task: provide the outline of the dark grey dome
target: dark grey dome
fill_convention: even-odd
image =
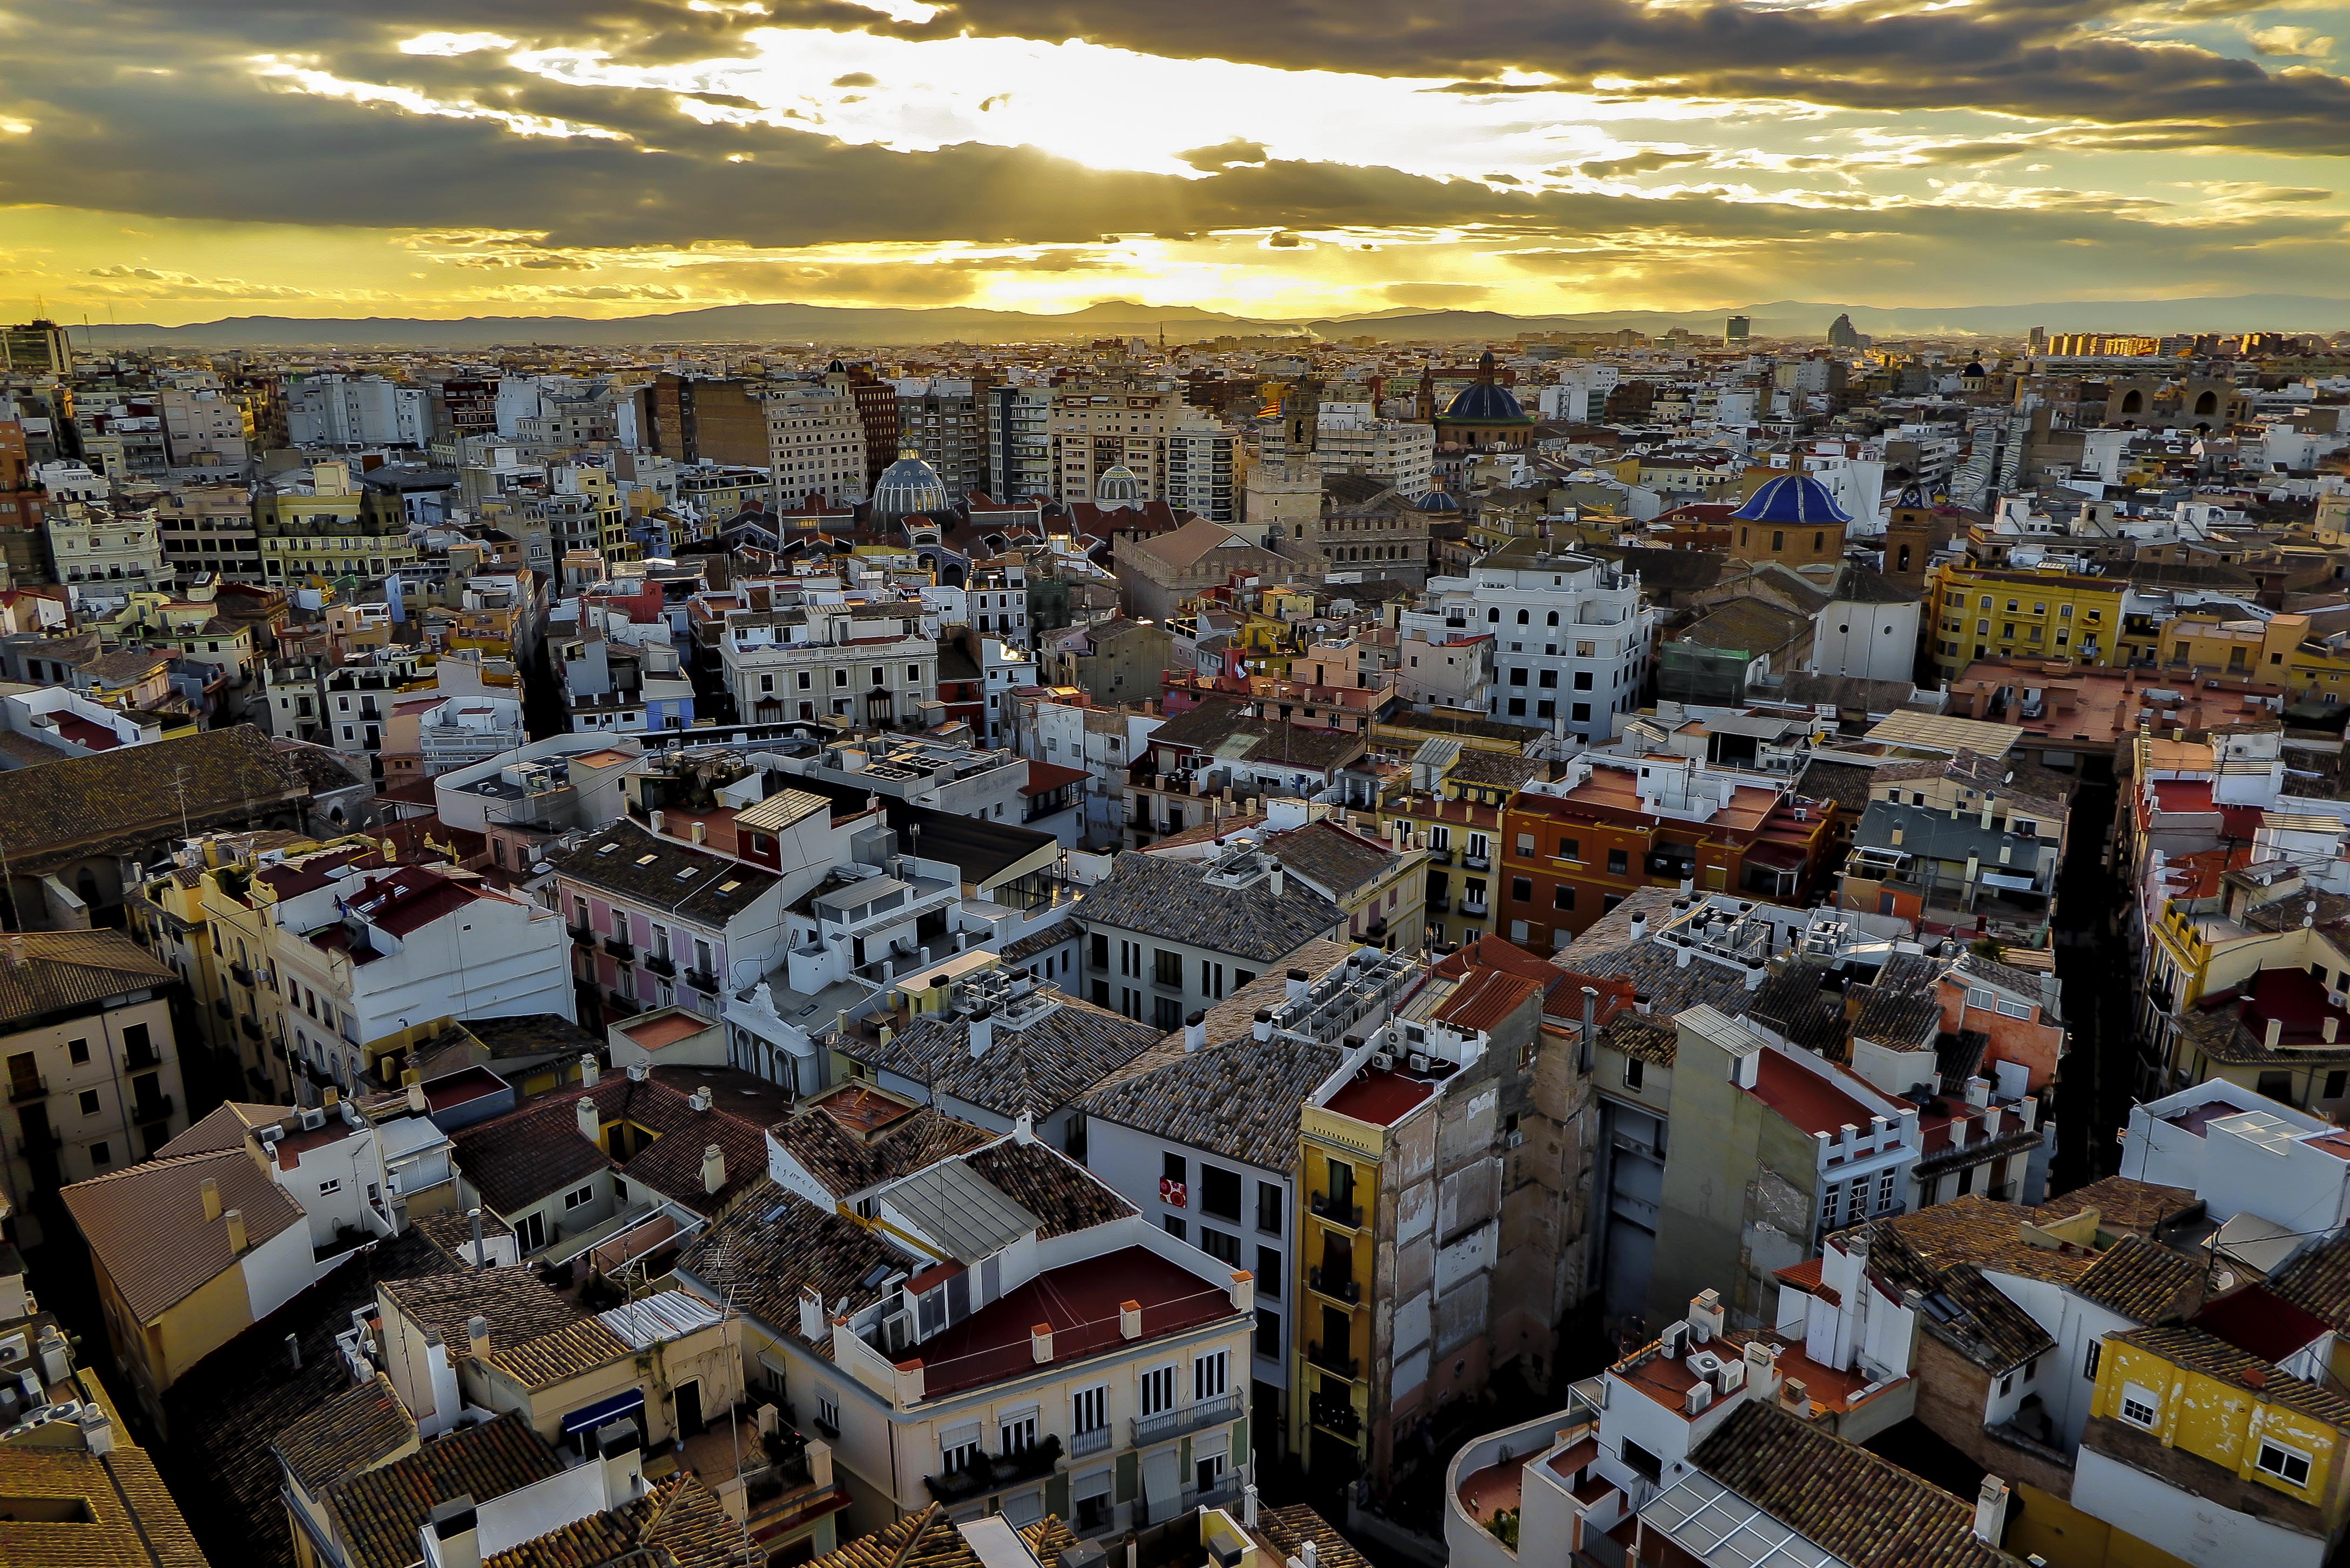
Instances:
[[[882,472],[872,491],[871,510],[876,518],[895,518],[945,511],[950,499],[941,478],[934,469],[911,450],[906,451]]]

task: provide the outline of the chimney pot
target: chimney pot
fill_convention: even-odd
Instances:
[[[478,1359],[486,1359],[491,1355],[492,1347],[489,1325],[485,1317],[477,1314],[468,1318],[466,1325],[468,1347],[468,1355]]]
[[[598,1083],[600,1076],[600,1064],[593,1052],[582,1054],[579,1062],[579,1081],[583,1085],[593,1087]]]
[[[222,1206],[217,1182],[213,1178],[206,1177],[200,1181],[200,1190],[204,1221],[209,1222],[221,1217]]]
[[[226,1224],[226,1238],[232,1256],[241,1256],[246,1249],[247,1234],[241,1210],[228,1209],[223,1215]]]
[[[2010,1490],[2006,1482],[1995,1476],[1986,1476],[1981,1485],[1974,1511],[1973,1533],[1980,1540],[1995,1547],[1998,1543],[2003,1530]]]
[[[1032,1324],[1032,1357],[1035,1365],[1050,1364],[1054,1355],[1054,1331],[1049,1322]]]
[[[2264,1043],[2267,1049],[2273,1051],[2279,1048],[2281,1042],[2282,1022],[2281,1018],[2272,1017],[2266,1021]]]
[[[725,1160],[723,1147],[715,1144],[706,1145],[702,1155],[702,1174],[705,1192],[713,1196],[724,1187],[726,1179]]]
[[[1129,1300],[1120,1303],[1120,1327],[1121,1338],[1128,1340],[1139,1339],[1142,1333],[1142,1309],[1139,1302]]]

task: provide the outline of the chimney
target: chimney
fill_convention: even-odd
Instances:
[[[1272,1012],[1266,1009],[1259,1009],[1255,1013],[1253,1025],[1253,1038],[1259,1042],[1269,1041],[1272,1032]]]
[[[694,1090],[689,1100],[690,1108],[696,1113],[709,1112],[713,1105],[713,1091],[709,1085],[705,1085]]]
[[[813,1286],[803,1284],[798,1296],[798,1321],[801,1336],[812,1344],[823,1344],[829,1339],[829,1329],[826,1320],[821,1294]]]
[[[600,1147],[600,1111],[592,1096],[582,1096],[575,1104],[577,1129],[582,1137]]]
[[[2273,1052],[2280,1047],[2282,1024],[2282,1018],[2272,1017],[2266,1022],[2264,1042],[2267,1050]]]
[[[1285,890],[1285,879],[1284,867],[1276,862],[1270,868],[1268,886],[1271,895],[1276,898],[1284,898]]]
[[[471,1494],[462,1494],[432,1507],[421,1532],[423,1562],[431,1568],[482,1568],[476,1507]]]
[[[579,1063],[579,1081],[584,1086],[594,1087],[600,1080],[600,1064],[593,1052],[582,1054]]]
[[[1776,1364],[1771,1346],[1760,1341],[1749,1341],[1743,1348],[1747,1388],[1754,1397],[1767,1399],[1774,1396],[1776,1386]]]
[[[724,1153],[721,1146],[711,1144],[704,1147],[702,1162],[702,1180],[706,1193],[714,1196],[726,1183]]]
[[[227,1241],[232,1256],[240,1256],[246,1251],[247,1236],[244,1218],[240,1210],[231,1209],[224,1211]]]
[[[1996,1476],[1986,1476],[1981,1484],[1975,1505],[1972,1531],[1977,1539],[1994,1546],[1999,1543],[2003,1529],[2010,1489],[2004,1481]]]
[[[1636,912],[1630,919],[1629,932],[1632,940],[1638,941],[1645,939],[1648,928],[1648,921],[1645,912]]]
[[[695,820],[690,826],[689,832],[690,841],[696,846],[706,844],[707,839],[707,824],[701,820]]]
[[[661,835],[665,833],[666,815],[664,811],[656,809],[650,812],[649,817],[650,831],[656,835]]]
[[[1746,990],[1752,992],[1759,990],[1767,975],[1766,966],[1757,963],[1747,968],[1744,972],[1744,985]]]
[[[1032,1356],[1034,1363],[1040,1366],[1049,1364],[1054,1356],[1054,1331],[1050,1323],[1039,1323],[1032,1325],[1031,1337]]]
[[[1120,1303],[1120,1333],[1123,1339],[1128,1340],[1139,1339],[1142,1334],[1142,1308],[1139,1303],[1131,1300]]]
[[[2324,1019],[2322,1026],[2323,1039],[2329,1044],[2336,1043],[2340,1020],[2336,1014],[2329,1013]]]
[[[200,1181],[200,1193],[202,1200],[203,1219],[207,1222],[219,1219],[222,1212],[222,1205],[216,1180],[209,1176]]]
[[[1691,966],[1692,959],[1692,949],[1686,940],[1677,945],[1676,957],[1676,968],[1685,970]]]
[[[611,1510],[621,1508],[644,1497],[646,1490],[642,1470],[641,1438],[633,1422],[618,1419],[597,1431],[595,1440],[603,1472],[606,1508]]]
[[[974,1059],[982,1058],[993,1044],[993,1027],[992,1010],[983,1007],[972,1014],[967,1022],[969,1055]]]
[[[492,1352],[492,1345],[489,1326],[485,1317],[476,1314],[468,1318],[466,1325],[468,1355],[474,1359],[487,1360]]]
[[[467,1210],[471,1239],[473,1264],[477,1269],[486,1267],[488,1262],[484,1241],[483,1210],[476,1204]]]
[[[102,1457],[112,1452],[116,1445],[112,1421],[106,1409],[95,1404],[87,1404],[76,1417],[85,1450],[93,1457]]]
[[[421,1080],[410,1082],[406,1087],[406,1105],[412,1114],[423,1115],[430,1109]]]
[[[1692,1298],[1687,1318],[1694,1342],[1701,1345],[1724,1332],[1725,1313],[1717,1290],[1708,1289]]]
[[[1318,1568],[1318,1552],[1315,1541],[1310,1536],[1303,1541],[1300,1550],[1298,1560],[1303,1568]]]
[[[1781,1383],[1780,1401],[1783,1407],[1803,1418],[1808,1419],[1810,1416],[1810,1404],[1807,1386],[1803,1380],[1789,1378]]]
[[[1187,1054],[1200,1051],[1206,1043],[1205,1015],[1204,1011],[1194,1011],[1185,1019],[1184,1042],[1184,1050]]]
[[[1310,983],[1307,971],[1298,968],[1292,968],[1286,971],[1285,982],[1285,994],[1288,1002],[1295,1002],[1304,1000],[1309,992]]]
[[[1251,1314],[1254,1311],[1255,1291],[1255,1275],[1252,1270],[1235,1270],[1231,1272],[1228,1293],[1235,1312],[1243,1314]]]
[[[322,1092],[322,1105],[330,1109],[338,1106],[340,1098],[339,1089],[332,1084],[325,1086]]]

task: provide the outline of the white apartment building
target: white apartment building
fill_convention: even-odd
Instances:
[[[769,1182],[732,1209],[681,1257],[677,1277],[688,1291],[742,1314],[745,1358],[832,1447],[836,1465],[851,1474],[849,1527],[861,1532],[941,1503],[958,1514],[987,1511],[1020,1526],[1055,1512],[1087,1537],[1168,1521],[1198,1506],[1220,1506],[1253,1482],[1243,1393],[1254,1321],[1254,1279],[1170,1234],[1026,1130],[911,1170],[889,1146],[891,1129],[952,1128],[936,1111],[847,1085],[768,1132]],[[868,1144],[861,1181],[820,1154],[833,1143]]]
[[[1226,526],[1238,523],[1240,507],[1235,462],[1240,439],[1238,432],[1200,409],[1185,406],[1167,440],[1165,499],[1179,512],[1188,511]]]
[[[419,715],[419,742],[426,777],[488,760],[522,745],[525,739],[522,700],[486,692],[477,692],[451,697]]]
[[[429,392],[424,388],[406,386],[380,376],[332,375],[289,378],[284,393],[289,439],[296,447],[391,445],[421,448],[429,443],[432,425]]]
[[[1377,479],[1412,497],[1422,495],[1434,486],[1434,425],[1378,418],[1372,403],[1326,402],[1319,406],[1315,452],[1322,474],[1352,474]],[[1286,462],[1288,442],[1279,421],[1267,422],[1259,434],[1260,462],[1275,466]]]
[[[763,612],[730,611],[719,644],[723,676],[743,722],[815,721],[836,717],[861,726],[910,723],[936,694],[937,642],[921,630],[925,609],[918,600],[862,604],[809,604]]]
[[[1582,745],[1603,743],[1613,735],[1611,714],[1637,708],[1656,636],[1659,612],[1643,602],[1637,575],[1534,539],[1520,539],[1487,556],[1464,577],[1434,577],[1429,584],[1430,608],[1402,613],[1399,630],[1436,644],[1482,632],[1494,638],[1487,713],[1503,722],[1541,729]]]
[[[46,527],[57,581],[71,585],[87,585],[85,598],[125,600],[131,592],[152,590],[169,592],[177,575],[165,557],[158,524],[151,510],[116,510],[101,504],[73,503],[51,509]]]
[[[268,958],[277,985],[255,993],[274,1013],[272,1033],[317,1084],[331,1083],[348,1093],[369,1066],[364,1048],[371,1042],[437,1017],[465,1019],[548,1013],[576,1017],[569,941],[561,917],[525,900],[422,867],[306,874],[298,865],[257,874],[278,896],[267,910],[271,928]]]
[[[169,388],[158,393],[168,459],[173,467],[206,466],[240,470],[247,456],[249,422],[244,407],[218,387]]]
[[[808,493],[821,494],[828,504],[847,506],[866,497],[867,439],[853,399],[845,392],[820,386],[791,386],[767,393],[764,400],[771,469],[777,505],[800,504]]]

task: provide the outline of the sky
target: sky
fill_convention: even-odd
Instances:
[[[751,301],[1065,310],[1116,299],[1285,319],[1451,305],[1533,314],[1622,308],[1700,309],[1787,298],[1914,306],[2272,293],[2350,296],[2350,2],[2215,0],[0,0],[0,314],[172,325],[235,316],[629,315]]]

